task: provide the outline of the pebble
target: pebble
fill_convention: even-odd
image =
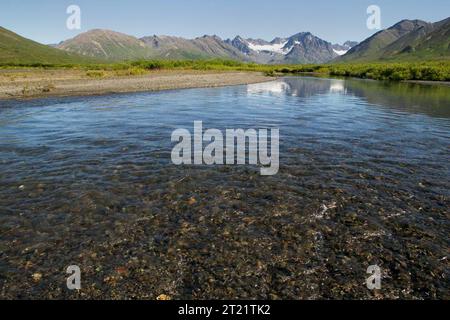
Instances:
[[[195,197],[191,197],[188,201],[189,206],[190,205],[193,205],[197,203],[197,199],[196,201]]]
[[[40,282],[42,278],[42,274],[40,273],[34,273],[32,276],[34,282]]]

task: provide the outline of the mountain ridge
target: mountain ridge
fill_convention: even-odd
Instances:
[[[427,58],[450,58],[450,18],[433,23],[426,22],[418,19],[412,20],[405,19],[386,29],[378,32],[352,48],[344,55],[335,61],[346,62],[351,61],[356,62],[360,62],[382,60],[409,59],[419,59],[421,56]]]
[[[205,35],[192,39],[163,35],[156,35],[139,38],[119,32],[103,29],[93,29],[55,45],[43,45],[0,27],[0,64],[64,64],[90,62],[113,62],[158,59],[179,60],[222,59],[261,64],[315,64],[341,62],[407,61],[428,60],[450,60],[450,17],[440,21],[432,23],[417,19],[413,20],[404,19],[390,27],[374,34],[360,43],[348,40],[343,44],[333,44],[316,36],[310,32],[300,32],[288,37],[276,37],[269,41],[263,39],[245,38],[239,35],[231,39],[222,39],[216,35]]]
[[[315,36],[309,32],[301,32],[287,38],[277,37],[270,41],[259,39],[245,39],[239,35],[232,39],[222,39],[216,35],[206,35],[192,39],[163,35],[146,36],[139,39],[135,37],[109,30],[99,29],[94,29],[62,42],[56,45],[57,48],[71,52],[99,58],[118,61],[125,60],[154,58],[171,59],[198,59],[215,58],[239,60],[239,61],[269,64],[298,63],[322,63],[330,61],[344,53],[341,45],[339,50],[334,49],[332,44]],[[130,53],[124,49],[128,48]],[[350,48],[346,47],[345,52]],[[105,48],[109,48],[108,52]]]
[[[91,57],[99,58],[107,60],[127,60],[151,58],[154,54],[152,51],[144,42],[137,38],[123,33],[105,29],[93,29],[86,32],[82,33],[71,39],[62,42],[57,45],[56,48],[66,51]]]

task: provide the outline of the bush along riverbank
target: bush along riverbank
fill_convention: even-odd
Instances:
[[[384,64],[380,63],[366,64],[340,64],[318,65],[310,65],[291,67],[284,67],[275,71],[285,74],[301,74],[308,73],[340,77],[352,77],[365,79],[399,81],[409,80],[426,81],[450,81],[450,62],[425,62],[421,63],[390,63]]]
[[[146,60],[108,64],[104,63],[96,64],[32,64],[0,65],[0,68],[7,69],[14,68],[18,69],[25,68],[50,69],[71,69],[84,70],[89,77],[100,78],[107,74],[112,72],[116,75],[130,76],[141,75],[151,71],[166,70],[192,70],[215,71],[239,71],[262,72],[269,76],[290,75],[312,75],[335,77],[352,77],[366,79],[396,81],[450,81],[450,61],[399,62],[344,64],[338,63],[333,64],[295,65],[264,65],[227,60],[215,59],[211,60]]]

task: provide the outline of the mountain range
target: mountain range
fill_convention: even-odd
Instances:
[[[238,35],[232,40],[228,39],[225,42],[240,50],[244,54],[253,62],[268,64],[299,63],[322,63],[330,61],[337,57],[346,53],[356,42],[349,41],[342,45],[336,44],[334,45],[315,36],[309,32],[302,32],[287,38],[282,38],[278,37],[269,42],[261,39],[244,39]]]
[[[73,38],[56,45],[56,48],[82,55],[116,61],[126,60],[156,58],[173,59],[191,59],[214,58],[230,59],[242,61],[269,64],[298,63],[322,63],[330,61],[339,56],[346,53],[355,43],[350,41],[342,45],[334,45],[307,32],[299,33],[287,38],[276,38],[269,42],[261,39],[247,39],[237,36],[233,39],[223,40],[215,35],[206,35],[193,39],[170,36],[160,36],[156,35],[144,37],[139,39],[135,37],[109,30],[96,29],[81,34]]]
[[[318,37],[309,32],[301,32],[289,37],[277,37],[270,41],[259,39],[244,38],[240,36],[224,40],[215,35],[206,35],[193,39],[161,35],[153,35],[140,38],[114,31],[99,29],[91,30],[55,45],[47,46],[24,38],[6,29],[0,27],[0,64],[41,63],[73,63],[106,61],[112,62],[130,60],[153,59],[206,59],[217,58],[265,64],[296,64],[338,62],[359,62],[393,60],[450,59],[450,18],[434,23],[417,20],[403,20],[389,28],[378,32],[362,42],[347,41],[343,44],[333,44]]]

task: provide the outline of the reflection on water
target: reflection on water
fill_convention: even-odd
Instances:
[[[341,80],[330,80],[330,93],[346,94],[347,92],[346,88],[345,87],[345,81]]]
[[[368,81],[288,77],[274,82],[234,87],[42,100],[0,103],[0,298],[56,298],[103,297],[154,298],[163,293],[176,298],[372,298],[372,294],[364,285],[367,266],[377,263],[385,276],[381,295],[386,298],[448,298],[448,290],[449,202],[450,93],[448,87],[390,84]],[[280,128],[280,173],[272,177],[261,177],[255,166],[173,166],[170,160],[171,132],[177,128],[192,129],[194,120],[202,120],[204,128]],[[64,269],[71,264],[79,265],[83,273],[83,295],[65,290]],[[43,276],[37,284],[32,275],[37,273]]]
[[[290,90],[290,85],[284,81],[272,81],[274,82],[270,82],[251,84],[247,86],[247,92],[250,94],[268,94],[283,95]]]
[[[355,95],[363,98],[370,103],[384,106],[393,107],[406,112],[426,114],[430,116],[448,118],[450,117],[450,86],[431,86],[415,84],[395,83],[371,81],[366,81],[348,80],[348,87],[351,93]]]
[[[351,79],[347,80],[331,79],[310,78],[305,81],[305,78],[288,77],[281,80],[268,83],[248,85],[248,93],[252,93],[265,94],[269,93],[284,94],[301,97],[308,97],[320,94],[332,93],[358,97],[371,104],[390,107],[409,112],[416,112],[438,117],[450,118],[450,87],[442,85],[424,85],[409,83],[398,83]]]

